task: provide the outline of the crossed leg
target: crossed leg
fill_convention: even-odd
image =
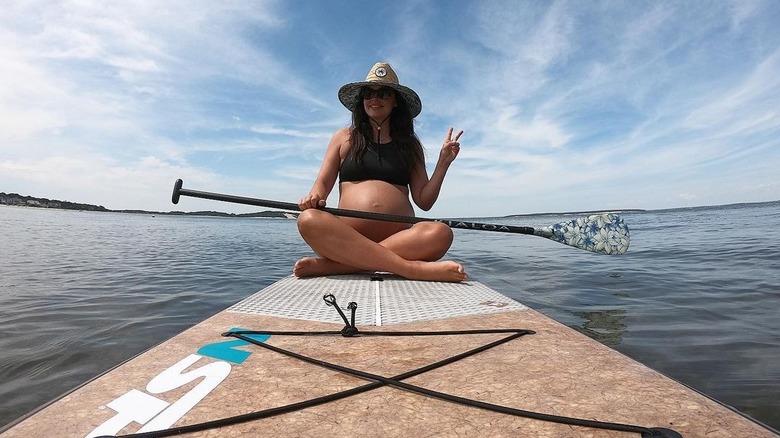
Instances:
[[[320,257],[306,257],[296,263],[293,272],[298,277],[317,276],[352,273],[362,271],[383,271],[395,273],[409,279],[456,282],[466,280],[464,267],[453,261],[436,261],[446,253],[452,241],[452,230],[444,224],[429,222],[418,223],[410,228],[400,231],[377,243],[369,239],[343,221],[328,213],[313,209],[308,209],[299,214],[298,227],[302,237]]]

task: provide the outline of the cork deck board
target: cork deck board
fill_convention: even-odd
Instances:
[[[534,331],[476,354],[403,380],[408,385],[511,409],[648,428],[665,428],[685,437],[775,437],[775,432],[716,402],[473,280],[459,284],[408,281],[393,276],[376,274],[307,279],[287,277],[69,393],[10,426],[0,434],[2,438],[40,436],[77,437],[116,436],[195,425],[291,405],[369,385],[371,389],[344,398],[273,416],[176,436],[209,437],[282,436],[318,437],[335,436],[469,436],[598,437],[643,436],[640,430],[618,431],[538,420],[461,404],[317,366],[221,333],[234,329],[281,331],[339,331],[346,325],[335,308],[324,303],[323,295],[332,293],[349,320],[348,302],[356,302],[355,322],[360,333],[495,329],[522,329]],[[246,335],[252,340],[388,379],[508,337],[507,333],[420,336],[340,336]]]

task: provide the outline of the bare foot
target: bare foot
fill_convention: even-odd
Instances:
[[[418,280],[452,282],[460,282],[468,279],[464,267],[458,263],[450,260],[445,261],[429,262],[420,261],[412,262],[413,266],[411,270],[403,276],[409,279]]]
[[[347,274],[361,272],[360,270],[349,266],[338,263],[328,259],[309,257],[304,257],[296,262],[293,269],[293,274],[297,277],[312,277],[330,275]]]
[[[466,280],[467,276],[462,265],[456,262],[447,260],[431,262],[421,261],[410,261],[410,267],[407,272],[397,274],[412,280],[452,282],[460,282]],[[350,274],[364,271],[350,266],[344,265],[328,259],[311,257],[304,257],[296,262],[294,266],[293,273],[296,277],[313,277],[331,275]]]

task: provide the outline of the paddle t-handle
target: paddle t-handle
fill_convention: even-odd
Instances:
[[[631,241],[628,228],[620,217],[613,213],[604,213],[589,215],[541,228],[482,223],[462,220],[434,219],[419,217],[386,214],[334,208],[320,207],[319,209],[338,216],[413,224],[421,222],[442,222],[452,228],[512,233],[539,236],[570,246],[592,252],[614,255],[625,254]],[[177,179],[173,188],[172,202],[177,205],[181,196],[185,196],[285,210],[300,211],[299,204],[184,189],[182,179]]]

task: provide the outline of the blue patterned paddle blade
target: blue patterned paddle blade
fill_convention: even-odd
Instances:
[[[614,255],[624,254],[628,250],[630,239],[628,227],[618,215],[611,213],[605,213],[582,217],[535,230],[534,235],[545,237],[558,242],[592,252]]]

